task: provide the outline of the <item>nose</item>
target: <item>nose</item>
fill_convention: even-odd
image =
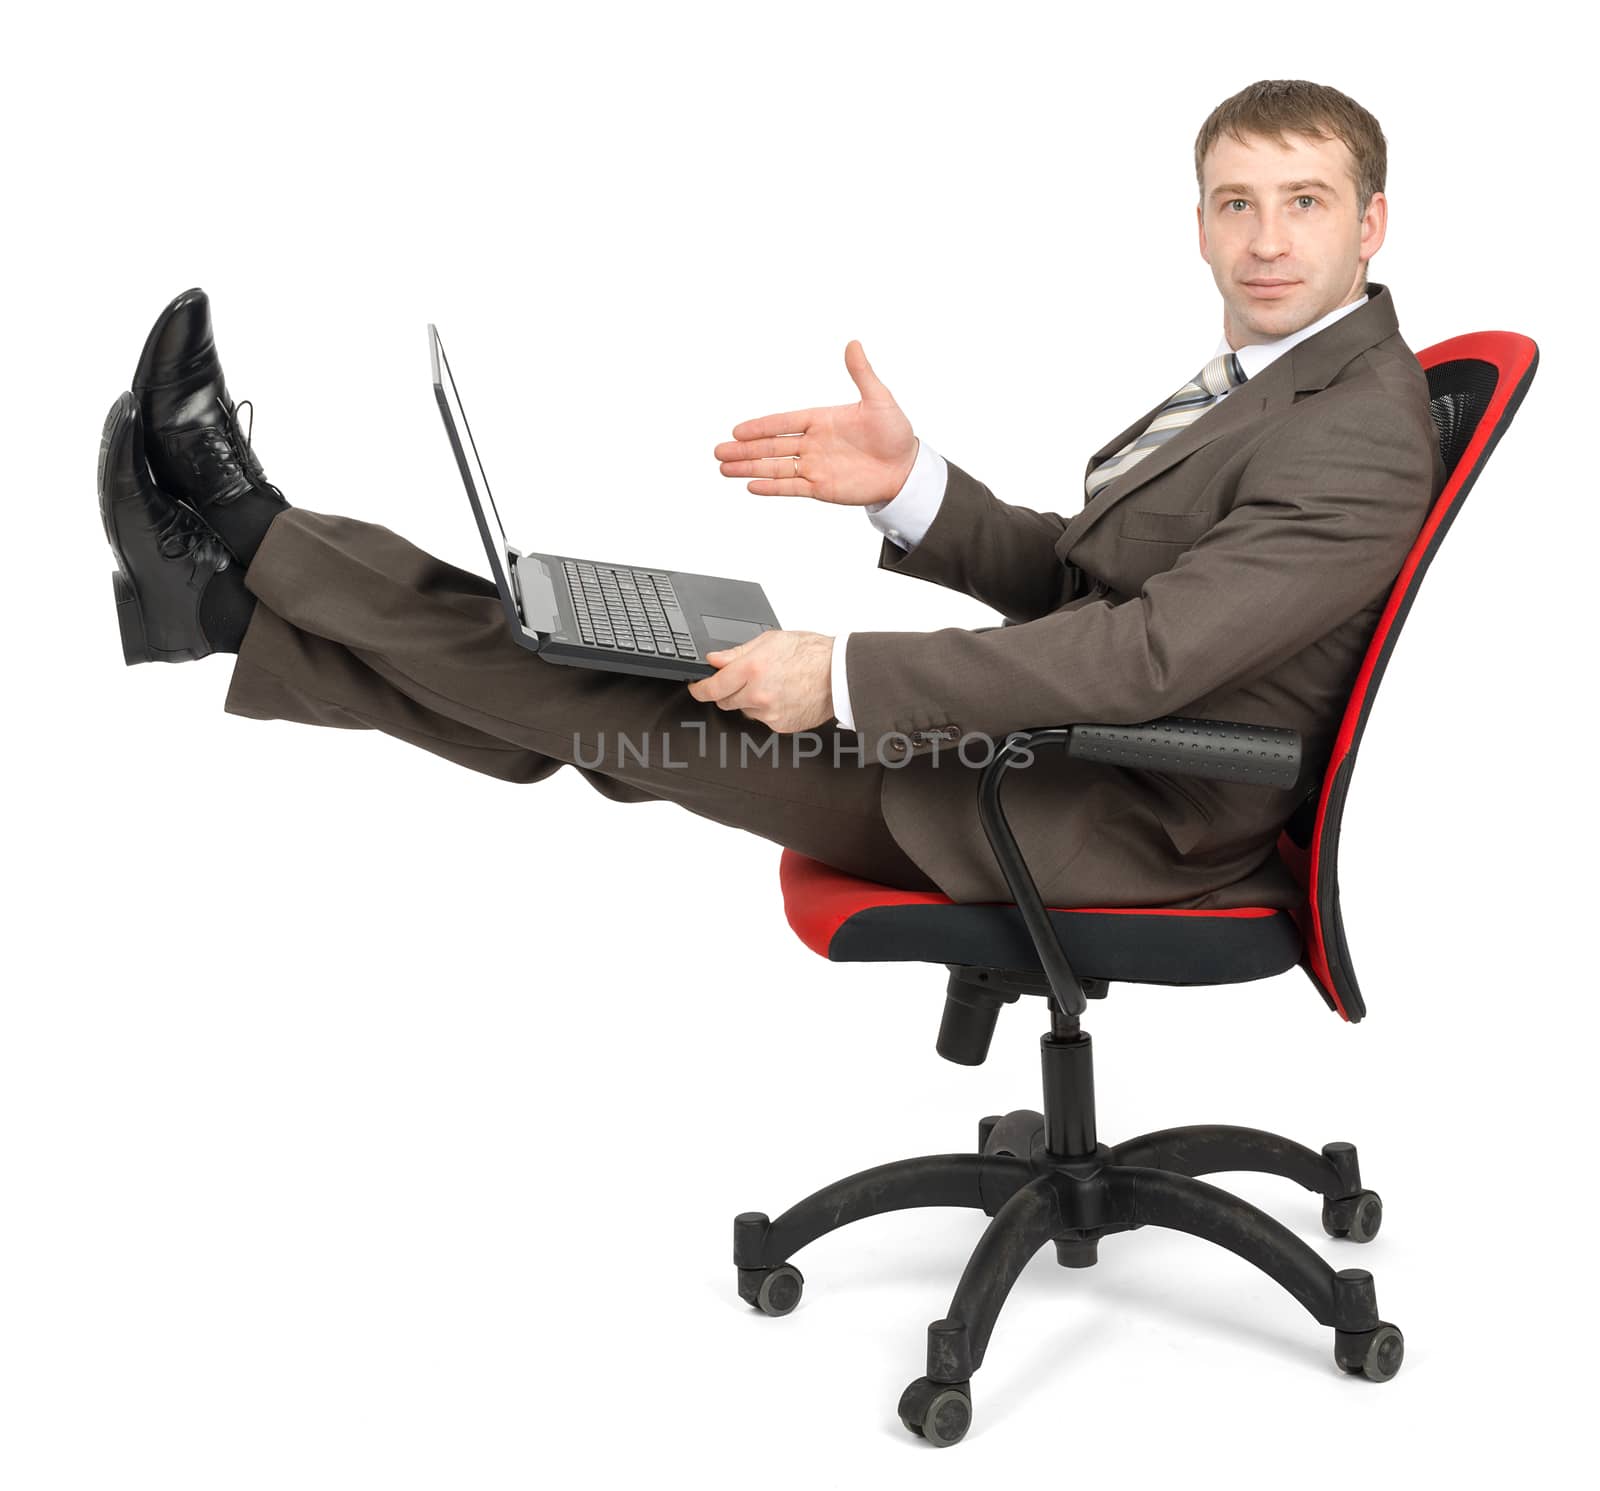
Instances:
[[[1281,216],[1269,209],[1257,216],[1257,226],[1251,242],[1251,248],[1256,258],[1268,263],[1281,257],[1289,251],[1290,237],[1288,226]]]

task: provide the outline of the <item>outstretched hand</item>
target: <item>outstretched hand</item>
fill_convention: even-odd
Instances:
[[[803,496],[831,504],[860,506],[889,500],[899,492],[914,465],[919,446],[911,424],[872,369],[859,340],[852,340],[845,349],[845,364],[861,396],[858,403],[773,414],[735,425],[732,440],[717,445],[713,450],[724,476],[752,478],[747,489],[757,495]]]

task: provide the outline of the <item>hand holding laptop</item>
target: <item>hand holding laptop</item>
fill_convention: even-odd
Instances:
[[[803,496],[831,504],[861,506],[888,501],[901,490],[914,464],[920,446],[911,424],[872,369],[859,340],[851,340],[845,351],[846,366],[862,397],[858,403],[775,414],[743,422],[734,428],[732,440],[717,445],[713,451],[725,476],[753,478],[747,489],[755,495]]]
[[[689,683],[688,692],[699,701],[716,703],[723,710],[737,710],[780,734],[810,730],[835,718],[831,680],[834,637],[807,631],[774,629],[766,631],[737,646],[707,653],[706,660],[719,670],[712,676]]]

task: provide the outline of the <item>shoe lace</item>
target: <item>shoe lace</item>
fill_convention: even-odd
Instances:
[[[187,557],[212,538],[211,530],[191,509],[173,500],[170,512],[156,524],[153,531],[160,551],[165,558],[172,559]]]
[[[253,401],[245,399],[231,405],[219,397],[219,405],[223,413],[227,442],[232,454],[239,463],[245,475],[257,486],[282,499],[282,493],[276,486],[265,479],[263,467],[253,452],[251,441],[253,434]],[[240,430],[239,409],[250,409],[249,427],[244,430]]]

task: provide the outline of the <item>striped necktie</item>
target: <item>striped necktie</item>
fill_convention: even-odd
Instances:
[[[1085,498],[1090,500],[1103,486],[1129,470],[1154,450],[1194,422],[1223,395],[1247,380],[1236,353],[1229,352],[1213,359],[1190,381],[1169,398],[1142,432],[1094,468],[1085,481]]]

